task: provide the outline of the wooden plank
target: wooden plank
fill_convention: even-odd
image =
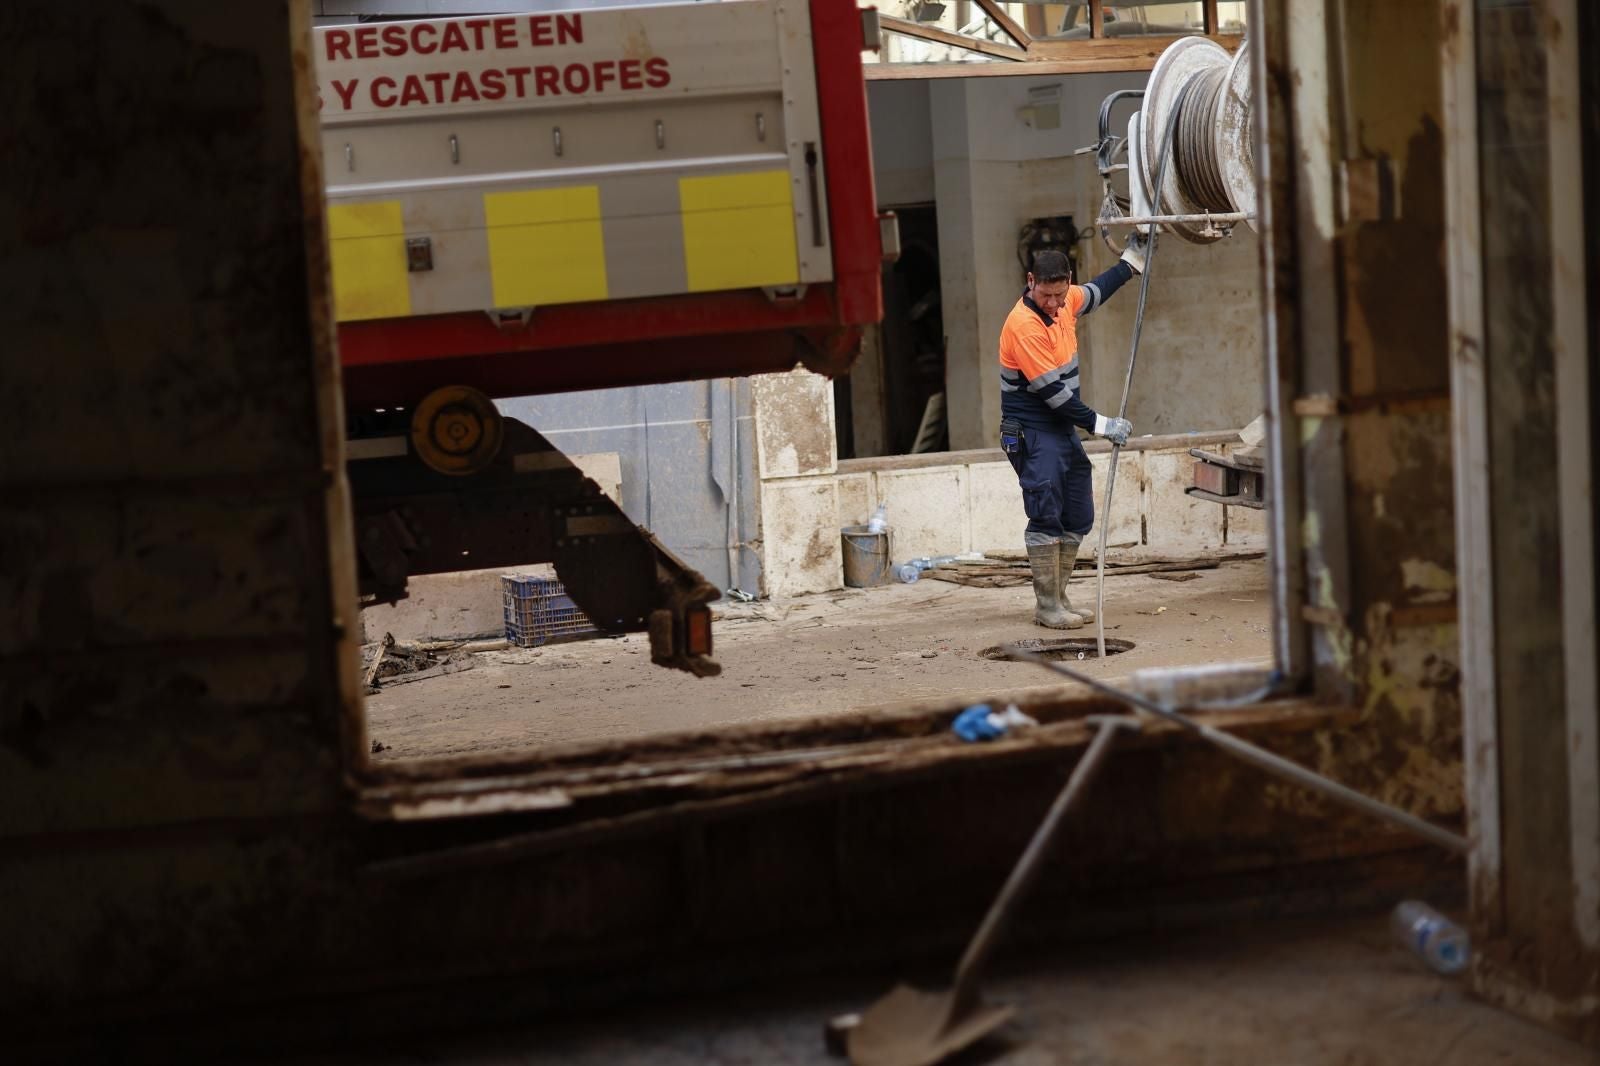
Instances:
[[[1090,15],[1091,37],[1095,39],[1101,39],[1105,38],[1104,23],[1103,0],[1090,0]]]
[[[1015,57],[1008,52],[1003,58],[1021,58],[1024,62],[926,63],[871,63],[864,66],[866,80],[893,80],[1116,72],[1138,72],[1152,69],[1156,59],[1165,48],[1181,38],[1176,36],[1067,40],[1032,40],[1026,51]],[[1232,34],[1209,38],[1231,52],[1238,48],[1242,39]],[[890,22],[899,20],[884,19],[885,29],[891,29]],[[929,39],[928,34],[914,34]],[[963,37],[964,42],[977,43]]]
[[[1218,0],[1203,0],[1203,18],[1204,32],[1209,36],[1218,35],[1219,28]],[[1094,6],[1099,7],[1098,2]]]
[[[883,15],[879,20],[883,29],[907,36],[1008,60],[1025,61],[1028,55],[1022,48],[990,42],[906,20]]]
[[[981,588],[1013,587],[1031,583],[1031,571],[1028,565],[965,563],[954,566],[938,567],[924,572],[924,578]],[[1219,568],[1220,559],[1199,559],[1177,562],[1145,562],[1117,566],[1108,563],[1106,572],[1108,576],[1121,575],[1177,573]],[[1085,574],[1094,569],[1093,565],[1085,565],[1074,570]]]
[[[1029,61],[1049,59],[1073,59],[1081,57],[1118,58],[1131,61],[1149,58],[1152,62],[1170,45],[1188,35],[1105,38],[1107,39],[1035,40],[1028,48]],[[1208,35],[1207,38],[1230,52],[1237,51],[1243,38],[1233,35]]]
[[[930,736],[861,745],[861,753],[830,763],[826,758],[779,774],[763,775],[735,785],[730,781],[699,796],[674,803],[652,803],[644,808],[464,845],[395,856],[370,862],[363,870],[368,876],[413,877],[440,871],[491,865],[617,839],[690,817],[740,816],[801,799],[847,795],[890,782],[901,784],[959,765],[1023,764],[1061,758],[1061,753],[1085,747],[1090,730],[1080,718],[1035,726],[982,745],[956,742],[945,727]],[[1217,729],[1258,737],[1300,733],[1350,719],[1347,711],[1286,701],[1208,714],[1207,722]],[[1199,742],[1173,723],[1148,721],[1140,732],[1118,741],[1121,749],[1160,748],[1188,749]],[[705,785],[699,781],[691,796]]]
[[[978,5],[1020,47],[1025,49],[1030,45],[1032,38],[1029,33],[1016,23],[995,0],[976,0]]]

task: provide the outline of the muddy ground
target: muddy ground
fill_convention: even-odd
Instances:
[[[469,671],[387,688],[367,699],[370,734],[384,760],[525,750],[559,742],[622,738],[732,723],[834,713],[909,700],[979,701],[998,691],[1060,687],[1038,665],[983,659],[983,649],[1026,637],[1093,636],[1093,626],[1063,635],[1032,625],[1030,588],[979,589],[926,579],[913,584],[819,594],[791,599],[717,605],[715,658],[724,666],[720,677],[700,679],[651,665],[644,634],[479,654]],[[1144,575],[1108,575],[1106,586],[1107,635],[1133,641],[1136,647],[1100,663],[1092,659],[1072,664],[1111,680],[1140,669],[1222,662],[1265,664],[1270,660],[1270,600],[1266,562],[1258,558],[1195,571],[1187,581]],[[1080,576],[1073,584],[1073,596],[1093,603],[1093,581]]]

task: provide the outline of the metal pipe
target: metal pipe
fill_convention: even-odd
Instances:
[[[1102,225],[1147,225],[1151,224],[1221,222],[1231,223],[1256,221],[1256,215],[1244,212],[1209,212],[1200,214],[1100,217],[1097,222]]]
[[[1465,854],[1470,850],[1467,838],[1434,825],[1414,815],[1383,803],[1230,734],[1221,731],[1139,695],[1121,690],[1015,645],[1006,648],[1010,658],[1033,662],[1061,675],[1086,685],[1095,690],[1170,721],[1198,735],[1211,744],[1268,773],[1318,793],[1339,804],[1402,828],[1446,849]]]
[[[1100,534],[1097,552],[1097,596],[1096,611],[1098,656],[1102,661],[1106,658],[1104,600],[1104,574],[1106,546],[1117,467],[1122,446],[1114,442],[1108,467],[1105,502],[1100,519]],[[1156,247],[1156,224],[1148,223],[1147,246],[1131,343],[1130,358],[1118,413],[1119,420],[1125,416],[1138,349]],[[1179,92],[1167,121],[1155,183],[1156,192],[1162,189],[1167,168],[1171,155],[1178,119],[1194,80],[1192,75]],[[1157,203],[1153,193],[1150,203]]]
[[[1073,770],[1068,781],[1056,798],[984,918],[958,965],[953,986],[953,997],[958,1004],[976,992],[976,984],[985,962],[998,941],[1015,903],[1031,886],[1043,858],[1054,838],[1059,823],[1096,773],[1107,755],[1117,732],[1125,728],[1137,733],[1140,727],[1138,719],[1129,717],[1102,717],[1094,720],[1098,728],[1087,750]]]

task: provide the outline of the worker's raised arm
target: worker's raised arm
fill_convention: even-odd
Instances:
[[[1142,273],[1145,260],[1145,238],[1137,232],[1130,236],[1126,250],[1116,264],[1084,285],[1072,287],[1070,299],[1075,316],[1081,318],[1105,303],[1117,290],[1137,273]]]
[[[1077,318],[1082,318],[1103,304],[1134,275],[1134,270],[1125,260],[1119,262],[1087,283],[1072,288],[1070,299]]]

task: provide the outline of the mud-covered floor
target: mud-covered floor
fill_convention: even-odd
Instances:
[[[786,600],[717,605],[716,658],[724,667],[720,677],[700,679],[651,665],[644,635],[479,654],[474,669],[387,688],[367,700],[369,731],[382,760],[512,751],[580,740],[609,740],[718,725],[834,713],[904,701],[978,701],[1003,691],[1060,686],[1036,665],[984,659],[983,649],[1026,637],[1093,637],[1093,626],[1065,634],[1033,626],[1031,588],[980,589],[925,579],[913,584],[848,590]],[[1265,560],[1257,559],[1174,575],[1114,575],[1106,579],[1107,636],[1133,641],[1136,647],[1101,663],[1091,659],[1072,665],[1111,680],[1140,669],[1222,662],[1265,664],[1270,660],[1268,571]],[[1071,594],[1092,604],[1093,579],[1078,577]]]
[[[1419,1066],[1593,1066],[1596,1053],[1468,997],[1462,980],[1433,976],[1388,942],[1385,914],[1335,922],[1264,921],[1237,928],[1038,950],[1031,958],[1007,960],[984,985],[987,999],[1018,1006],[1020,1015],[989,1042],[952,1061],[952,1066]],[[818,982],[802,987],[618,1011],[517,1031],[432,1038],[418,1037],[293,1060],[294,1066],[450,1064],[456,1066],[781,1066],[839,1063],[823,1050],[822,1022],[835,1014],[862,1009],[904,974],[887,973],[875,978]],[[925,983],[938,983],[940,974],[912,975]]]

